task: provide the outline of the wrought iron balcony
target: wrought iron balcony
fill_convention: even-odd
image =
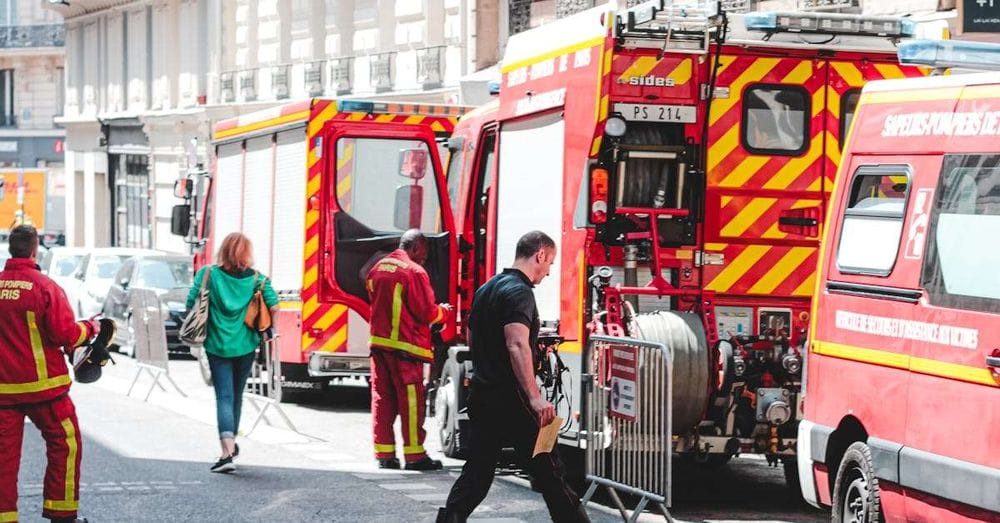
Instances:
[[[51,47],[65,47],[65,26],[61,24],[46,24],[44,25],[28,25],[0,26],[0,49]]]

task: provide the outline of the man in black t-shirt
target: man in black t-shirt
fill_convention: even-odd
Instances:
[[[474,375],[472,380],[470,404],[469,457],[447,500],[446,507],[439,510],[438,522],[464,522],[486,496],[492,484],[499,451],[505,447],[513,446],[542,493],[552,519],[557,522],[589,521],[577,495],[567,484],[563,476],[563,466],[555,451],[531,457],[539,428],[550,423],[555,417],[554,407],[542,395],[535,377],[536,363],[533,358],[539,330],[539,319],[532,288],[547,276],[556,255],[555,242],[539,230],[523,235],[518,242],[513,266],[490,280],[476,292],[469,320],[469,339]]]

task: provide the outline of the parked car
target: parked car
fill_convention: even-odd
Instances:
[[[140,249],[118,248],[101,248],[93,250],[84,256],[80,266],[74,274],[78,288],[72,293],[71,302],[79,318],[88,318],[100,313],[103,307],[104,301],[114,276],[125,261],[134,256],[164,254],[159,251]]]
[[[123,263],[113,278],[103,305],[103,315],[114,320],[121,326],[117,331],[116,340],[121,352],[134,356],[135,337],[131,321],[133,297],[137,290],[150,290],[158,297],[165,322],[168,351],[190,353],[190,349],[181,342],[178,336],[179,327],[186,313],[185,300],[193,279],[193,267],[191,257],[182,255],[140,255],[129,259]]]
[[[88,250],[82,248],[64,247],[54,247],[39,253],[38,261],[42,272],[51,278],[64,289],[71,303],[79,286],[79,280],[75,279],[74,275],[79,268]]]
[[[0,243],[0,271],[6,263],[6,262],[11,256],[9,252],[9,244],[5,243]]]

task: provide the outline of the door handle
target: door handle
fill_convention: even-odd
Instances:
[[[1000,356],[986,356],[986,365],[990,367],[995,367],[1000,368]]]
[[[781,216],[778,220],[780,225],[793,226],[813,227],[818,225],[818,221],[816,218],[804,217]]]

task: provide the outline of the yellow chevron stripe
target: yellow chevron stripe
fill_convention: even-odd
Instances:
[[[318,249],[318,235],[314,235],[306,241],[304,249],[304,257],[307,259],[313,255]]]
[[[632,62],[628,68],[619,76],[617,80],[619,83],[623,82],[627,83],[628,79],[634,77],[640,77],[648,75],[651,70],[661,61],[653,56],[640,56]]]
[[[313,196],[317,194],[321,186],[321,177],[318,173],[309,179],[307,183],[307,197]]]
[[[779,230],[779,223],[775,222],[769,228],[766,232],[761,235],[761,238],[766,239],[782,239],[788,236],[787,234]]]
[[[673,79],[676,86],[681,86],[686,84],[692,77],[692,59],[683,59],[668,75],[668,77]]]
[[[822,190],[823,177],[819,177],[815,180],[808,186],[807,191],[812,192],[818,192]]]
[[[728,205],[733,198],[733,196],[722,196],[720,200],[720,207],[724,207]]]
[[[389,114],[380,114],[375,117],[374,121],[380,123],[390,122],[394,119],[395,115]]]
[[[736,61],[737,56],[728,55],[724,55],[720,57],[719,64],[719,68],[717,72],[717,76],[722,74],[730,65]]]
[[[826,98],[826,110],[829,111],[835,120],[839,120],[840,116],[840,107],[842,95],[838,93],[834,90],[830,88],[829,93],[830,96]]]
[[[319,211],[309,209],[306,213],[306,227],[307,229],[311,227],[318,221],[319,215]]]
[[[782,79],[780,83],[803,84],[807,80],[812,77],[813,73],[812,60],[802,60],[799,64]]]
[[[353,121],[359,121],[365,119],[368,113],[362,112],[352,112],[347,114],[346,120]]]
[[[723,243],[705,243],[705,250],[712,251],[723,251],[729,244]]]
[[[317,281],[318,273],[318,267],[314,265],[306,270],[303,275],[303,288],[309,288]]]
[[[318,350],[325,352],[335,352],[347,342],[348,330],[347,325],[344,325],[332,336],[326,340]]]
[[[599,121],[603,121],[607,119],[610,105],[609,95],[605,95],[601,97],[600,101],[599,114],[598,112]]]
[[[768,246],[756,245],[752,245],[747,247],[734,259],[706,286],[706,290],[718,292],[725,292],[759,260],[772,248]]]
[[[739,142],[739,124],[736,123],[709,147],[707,165],[709,173],[725,158],[735,149]]]
[[[603,50],[603,46],[598,52],[599,57],[596,77],[595,96],[595,116],[599,121],[602,108],[603,99],[601,96],[603,89],[605,76],[610,70],[603,67],[604,63],[601,59]],[[596,154],[596,152],[592,152],[592,156]]]
[[[831,132],[826,132],[826,155],[835,165],[839,166],[841,159],[841,153],[838,141]]]
[[[337,113],[337,106],[336,102],[332,102],[325,107],[318,116],[310,121],[307,130],[307,135],[310,139],[310,144],[312,138],[322,130],[323,125]]]
[[[819,206],[822,201],[814,199],[802,199],[804,200],[799,200],[790,207],[790,209],[799,209]]]
[[[766,156],[749,155],[743,159],[737,167],[718,184],[719,187],[741,187],[763,167],[767,163],[771,160],[772,157]]]
[[[885,79],[894,79],[905,78],[906,76],[899,67],[899,66],[891,64],[875,64],[874,67]]]
[[[816,278],[816,270],[814,269],[810,274],[810,276],[792,292],[792,296],[809,296],[813,294],[815,290]]]
[[[592,157],[597,155],[599,151],[601,143],[601,139],[600,136],[594,138],[592,145],[590,156],[592,156]]]
[[[809,167],[819,158],[823,150],[822,144],[825,131],[816,134],[812,139],[807,153],[803,156],[794,158],[789,161],[773,176],[763,186],[764,189],[772,189],[781,190],[786,189],[796,180],[807,171]]]
[[[435,132],[445,132],[446,128],[438,121],[433,121],[430,126]]]
[[[313,325],[314,328],[325,330],[330,327],[332,323],[344,315],[347,311],[347,307],[343,305],[337,304],[332,307],[317,320]]]
[[[777,202],[777,198],[755,198],[742,208],[738,214],[721,229],[720,236],[731,237],[739,237],[763,215],[768,210]]]
[[[748,293],[753,294],[767,294],[773,291],[793,273],[814,252],[815,248],[811,247],[793,247],[756,283],[749,289]]]
[[[841,78],[851,87],[860,87],[864,85],[865,81],[861,72],[854,63],[834,61],[829,63]]]
[[[715,123],[720,118],[729,112],[742,98],[741,94],[744,86],[748,83],[759,81],[765,76],[779,63],[779,59],[773,58],[759,58],[754,61],[737,79],[728,86],[730,90],[730,97],[723,99],[713,99],[710,118],[710,125]]]
[[[822,87],[813,92],[812,98],[812,107],[811,116],[814,117],[818,115],[824,108],[826,104],[826,88]]]
[[[318,300],[317,295],[312,295],[303,305],[303,322],[306,322],[318,308]]]
[[[418,124],[423,122],[427,117],[423,115],[411,115],[404,120],[404,124]]]

